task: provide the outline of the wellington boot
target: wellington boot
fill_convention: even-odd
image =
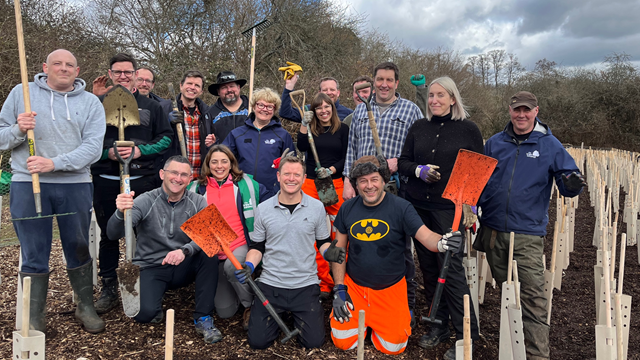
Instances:
[[[93,302],[93,283],[92,279],[93,267],[91,262],[77,268],[73,269],[67,269],[70,282],[77,298],[77,306],[75,314],[76,319],[81,322],[85,330],[90,333],[99,333],[105,330],[105,323],[96,313]]]
[[[102,278],[102,290],[101,294],[99,298],[95,303],[95,309],[98,314],[103,314],[108,312],[119,304],[118,286],[118,282],[116,277],[111,277],[107,278]]]
[[[20,282],[23,282],[24,277],[31,277],[30,308],[30,329],[40,331],[44,333],[46,329],[46,302],[49,278],[49,273],[28,273],[20,272]]]

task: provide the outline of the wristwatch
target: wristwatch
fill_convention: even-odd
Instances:
[[[190,252],[189,248],[183,247],[185,248],[181,248],[182,251],[185,257],[188,257],[190,255],[191,251]]]

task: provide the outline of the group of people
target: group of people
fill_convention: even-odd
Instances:
[[[78,299],[76,317],[89,333],[103,332],[106,324],[98,317],[119,304],[117,271],[120,239],[124,234],[124,211],[131,211],[137,239],[134,263],[140,266],[140,310],[134,320],[145,323],[163,321],[162,301],[165,291],[195,282],[194,326],[208,344],[224,338],[214,324],[214,314],[225,319],[243,310],[242,325],[248,332],[249,346],[267,349],[279,336],[278,325],[246,283],[258,273],[257,285],[279,314],[291,312],[301,346],[320,347],[325,341],[323,301],[332,299],[331,337],[336,347],[347,350],[357,346],[358,311],[364,308],[373,346],[385,354],[402,354],[416,322],[415,247],[428,303],[432,299],[446,250],[454,252],[437,317],[443,325],[431,324],[418,345],[430,349],[451,338],[449,319],[458,339],[463,338],[463,295],[469,294],[462,258],[464,234],[452,231],[455,206],[442,196],[460,148],[495,157],[499,162],[480,199],[480,229],[474,247],[486,252],[494,276],[500,284],[506,276],[510,232],[515,232],[514,258],[519,264],[527,359],[549,359],[549,347],[542,255],[551,187],[554,181],[563,196],[576,196],[585,184],[577,166],[547,126],[538,119],[537,97],[526,91],[515,93],[508,107],[510,119],[504,130],[484,142],[478,127],[472,121],[455,82],[445,75],[427,84],[424,75],[411,76],[420,105],[401,97],[397,90],[400,79],[398,66],[388,61],[375,66],[371,77],[361,76],[352,83],[355,112],[341,105],[338,80],[323,77],[308,110],[300,113],[289,100],[299,75],[286,80],[282,96],[268,88],[257,89],[250,100],[239,92],[246,82],[230,71],[221,71],[207,90],[219,99],[210,108],[201,100],[206,78],[196,69],[184,73],[175,104],[154,94],[155,74],[151,68],[139,67],[131,55],[119,53],[110,60],[108,74],[93,81],[93,94],[86,91],[74,54],[60,48],[49,55],[30,87],[33,112],[25,113],[21,84],[12,89],[0,112],[0,150],[12,150],[11,216],[19,219],[35,214],[31,175],[40,174],[43,214],[73,213],[57,218],[69,277]],[[20,278],[32,276],[30,327],[45,332],[52,218],[13,222],[23,251]],[[214,204],[238,236],[229,246],[243,268],[238,271],[224,253],[209,258],[179,227],[208,204]],[[102,102],[112,88],[106,86],[108,79],[134,94],[141,124],[125,128],[124,137],[136,146],[113,148],[119,129],[106,125]],[[102,292],[93,304],[92,269],[88,241],[92,208],[101,231],[99,262]],[[324,207],[314,180],[330,178],[340,201]],[[131,194],[120,193],[118,155],[123,158],[131,157]],[[369,102],[381,142],[381,153],[377,153],[364,99]],[[296,143],[275,114],[301,124]],[[465,205],[460,230],[476,222],[475,207]],[[36,155],[29,157],[28,130],[35,131]],[[476,315],[471,308],[472,340],[479,339]],[[187,156],[181,155],[177,131],[182,128]],[[310,147],[316,148],[321,166],[316,166]],[[446,352],[445,359],[455,359],[455,345]],[[305,154],[306,162],[295,152],[296,147]],[[361,83],[373,84],[358,90]]]

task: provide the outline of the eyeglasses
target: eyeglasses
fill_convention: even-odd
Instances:
[[[172,170],[163,170],[166,172],[170,174],[175,177],[179,177],[178,176],[183,179],[189,179],[191,176],[191,174],[187,173],[179,173],[178,171]]]
[[[257,102],[256,107],[260,110],[274,111],[275,107],[275,105],[266,105],[262,103],[258,103]]]
[[[111,70],[111,72],[115,77],[119,77],[124,74],[126,78],[127,77],[131,77],[136,72],[132,70],[127,71],[113,70]]]
[[[137,78],[136,81],[137,83],[144,84],[142,83],[152,84],[154,83],[153,80],[141,78]],[[114,73],[116,72],[111,72]]]

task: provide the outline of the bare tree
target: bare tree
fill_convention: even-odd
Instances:
[[[513,53],[509,53],[508,52],[504,70],[505,70],[506,83],[507,87],[511,88],[513,84],[518,78],[526,69],[520,63],[517,56]]]
[[[499,84],[500,73],[505,66],[504,62],[506,51],[501,49],[497,49],[495,50],[491,50],[487,55],[490,61],[491,66],[493,71],[494,81],[495,87],[497,88]]]

